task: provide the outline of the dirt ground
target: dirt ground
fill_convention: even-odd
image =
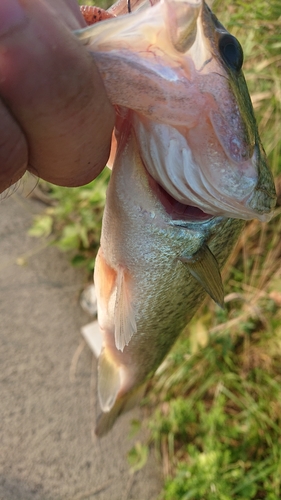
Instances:
[[[126,453],[140,436],[128,439],[131,418],[141,418],[140,410],[134,410],[119,420],[110,434],[99,441],[92,435],[97,410],[96,391],[96,362],[87,346],[83,342],[79,329],[92,319],[81,309],[78,301],[80,292],[85,282],[85,276],[82,271],[71,267],[67,256],[54,247],[47,245],[47,241],[35,239],[26,234],[34,215],[44,208],[40,203],[17,194],[1,202],[0,235],[0,367],[0,500],[155,500],[161,488],[161,472],[153,453],[142,471],[130,474]]]

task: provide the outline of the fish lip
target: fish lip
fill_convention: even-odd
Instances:
[[[266,156],[262,147],[258,139],[256,141],[255,148],[252,160],[256,167],[258,180],[254,190],[252,192],[248,198],[247,205],[251,210],[257,214],[259,219],[264,222],[268,222],[273,216],[275,212],[277,197],[272,173],[268,165]]]
[[[260,186],[255,189],[248,201],[248,207],[256,213],[258,218],[263,222],[269,222],[275,214],[276,202],[276,195],[270,192],[265,188]]]

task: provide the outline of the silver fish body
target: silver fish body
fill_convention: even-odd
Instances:
[[[160,364],[182,330],[192,317],[203,300],[206,294],[201,284],[190,272],[195,256],[204,249],[203,255],[209,248],[217,263],[217,267],[221,268],[229,255],[244,224],[241,220],[215,217],[202,221],[173,220],[167,213],[150,185],[149,176],[140,157],[136,139],[132,130],[126,140],[126,146],[117,157],[108,189],[100,248],[96,263],[95,274],[95,283],[97,288],[99,311],[99,323],[104,339],[104,346],[99,363],[99,396],[103,413],[99,420],[96,431],[97,435],[102,436],[110,429],[118,415],[132,405],[145,383],[153,374]],[[120,322],[118,308],[122,308],[133,317],[136,328],[129,341],[122,349],[116,347],[116,325]],[[118,287],[124,286],[124,299],[117,299],[120,294]],[[125,270],[124,282],[121,286],[118,276]],[[216,264],[212,260],[210,272],[216,273]],[[128,329],[133,327],[126,316],[124,322],[129,321]],[[190,261],[190,267],[185,263]]]

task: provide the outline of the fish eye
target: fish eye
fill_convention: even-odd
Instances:
[[[241,46],[238,40],[233,36],[229,34],[223,34],[219,40],[219,50],[221,55],[223,59],[230,69],[236,70],[237,72],[241,70],[243,63],[243,51]]]

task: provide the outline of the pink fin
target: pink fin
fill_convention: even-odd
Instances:
[[[132,337],[137,331],[134,308],[132,298],[131,281],[128,273],[120,266],[117,273],[117,287],[114,322],[115,324],[115,342],[116,348],[122,351],[129,343]]]
[[[113,311],[112,314],[109,310],[109,306],[111,298],[113,295],[116,288],[117,273],[113,268],[108,265],[104,257],[102,249],[100,248],[97,255],[95,264],[94,275],[94,279],[96,291],[97,300],[98,318],[98,322],[101,329],[114,332],[114,322]]]

